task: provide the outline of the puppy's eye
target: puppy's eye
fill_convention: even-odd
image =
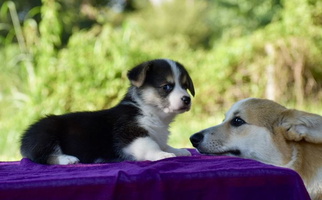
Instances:
[[[165,84],[167,85],[163,85],[162,88],[166,93],[169,93],[173,90],[174,86],[173,84]]]
[[[239,117],[236,117],[232,119],[230,123],[232,126],[237,127],[238,127],[246,123],[244,120]]]

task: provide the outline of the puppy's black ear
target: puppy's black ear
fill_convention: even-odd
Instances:
[[[191,96],[195,96],[195,91],[193,82],[190,76],[189,75],[189,74],[185,68],[181,63],[177,62],[176,63],[180,70],[184,75],[185,79],[184,81],[187,86],[187,88],[190,92],[193,95]]]
[[[187,72],[187,81],[188,89],[192,95],[193,96],[195,96],[195,91],[193,82],[191,78]]]
[[[289,110],[284,111],[281,116],[282,118],[280,125],[282,127],[286,130],[285,131],[284,137],[288,140],[293,141],[299,141],[304,140],[311,143],[322,143],[322,116],[292,109],[287,109]]]
[[[145,80],[146,74],[148,70],[151,65],[151,62],[147,61],[149,62],[145,62],[135,67],[128,72],[127,76],[133,86],[138,87],[138,88],[142,86]]]

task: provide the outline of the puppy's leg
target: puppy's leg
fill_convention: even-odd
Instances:
[[[179,149],[171,147],[172,146],[167,145],[165,151],[171,153],[173,153],[177,156],[191,156],[191,153],[186,149]]]
[[[55,164],[62,165],[75,164],[79,163],[79,159],[73,156],[62,154],[60,155],[50,155],[47,161],[48,164]]]
[[[173,153],[166,152],[161,150],[160,146],[150,137],[142,137],[137,139],[136,139],[126,147],[123,150],[124,153],[131,156],[136,160],[138,161],[149,160],[153,161],[171,157],[177,156]]]
[[[283,127],[287,129],[285,136],[288,140],[297,141],[304,140],[308,142],[315,143],[322,143],[322,117],[318,115],[300,111],[296,110],[288,110],[283,118],[283,120],[281,124]]]
[[[55,148],[55,150],[52,154],[48,156],[47,163],[48,164],[55,164],[62,165],[75,164],[79,163],[79,159],[76,157],[64,154],[63,153],[60,147],[60,146],[57,145]]]

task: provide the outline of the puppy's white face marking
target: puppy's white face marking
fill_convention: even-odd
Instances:
[[[135,160],[140,161],[148,160],[153,161],[171,157],[175,157],[175,153],[169,153],[161,150],[160,146],[150,137],[143,137],[141,138],[137,138],[126,147],[123,150],[123,152],[131,157]]]
[[[161,59],[152,64],[146,72],[145,80],[142,86],[138,88],[134,88],[132,94],[133,98],[142,106],[149,107],[149,106],[157,108],[165,114],[172,117],[176,115],[184,112],[190,110],[191,104],[191,99],[189,94],[187,91],[188,89],[194,92],[193,84],[189,76],[182,65],[171,60],[165,59]],[[157,109],[149,109],[152,110],[157,111]]]
[[[180,77],[181,73],[175,62],[171,60],[167,60],[166,58],[166,60],[169,64],[171,67],[173,75],[174,83],[175,81],[175,86],[173,90],[169,95],[168,100],[169,98],[169,106],[166,108],[164,110],[165,113],[169,113],[173,112],[180,113],[187,111],[190,109],[190,106],[187,108],[182,99],[184,97],[189,97],[190,99],[190,96],[186,90],[182,88],[181,82],[180,81]]]

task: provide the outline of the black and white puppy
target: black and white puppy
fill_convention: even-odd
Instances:
[[[147,160],[157,160],[177,156],[190,156],[190,152],[185,149],[177,149],[172,147],[167,144],[169,133],[169,125],[173,120],[176,115],[189,110],[191,106],[191,98],[187,91],[188,89],[194,97],[195,92],[193,83],[187,71],[180,63],[166,59],[158,59],[145,62],[135,67],[128,72],[128,77],[131,83],[127,93],[121,102],[111,109],[92,112],[77,112],[57,116],[53,115],[48,116],[31,125],[22,136],[21,141],[21,154],[35,162],[45,164],[59,164],[90,163],[113,162],[125,160],[134,160],[138,161]]]

